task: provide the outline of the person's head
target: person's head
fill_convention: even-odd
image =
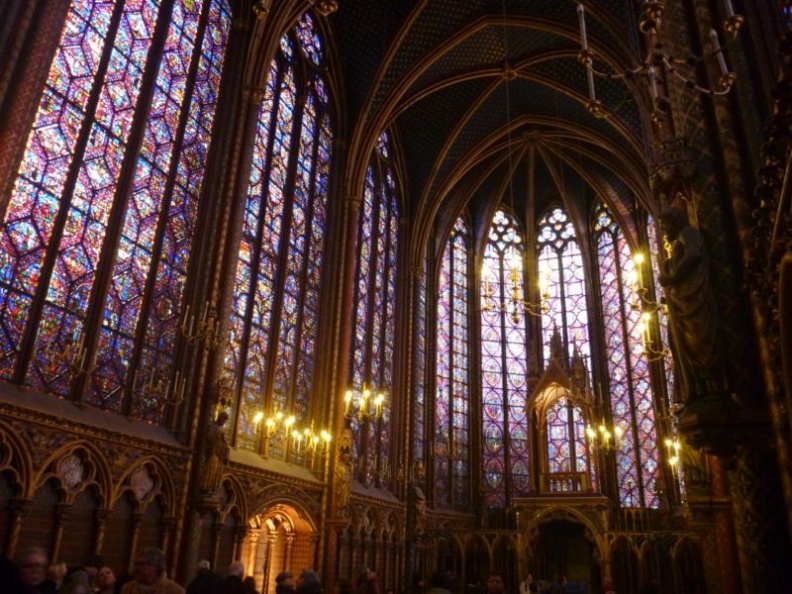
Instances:
[[[115,584],[116,580],[114,573],[110,567],[104,566],[98,572],[95,579],[95,585],[99,588],[103,590],[109,588]]]
[[[219,426],[223,426],[227,421],[229,418],[229,414],[225,411],[223,411],[218,414],[216,421]]]
[[[61,562],[50,565],[47,571],[47,578],[50,579],[58,585],[62,583],[67,575],[68,569],[65,563]]]
[[[502,577],[499,573],[491,573],[488,578],[487,583],[487,590],[488,594],[503,594],[505,588],[504,583]]]
[[[135,561],[135,578],[141,585],[153,585],[165,570],[166,566],[164,552],[157,548],[153,547],[145,550],[143,554]]]
[[[318,574],[314,571],[310,569],[304,569],[300,574],[298,580],[298,587],[303,586],[321,586],[321,581]]]
[[[205,559],[203,559],[198,562],[197,566],[197,570],[199,573],[211,571],[211,565],[209,561]]]
[[[234,561],[229,567],[228,571],[228,575],[231,576],[237,577],[241,579],[244,573],[244,564],[240,561]]]
[[[83,569],[87,572],[90,579],[94,580],[100,569],[100,568],[104,566],[103,559],[100,555],[90,555],[83,561],[82,565]]]
[[[59,590],[59,594],[92,594],[92,591],[89,574],[83,570],[78,570],[73,572],[68,576]]]
[[[289,572],[284,571],[280,573],[276,576],[276,585],[290,588],[294,588],[294,582],[293,575]]]
[[[28,588],[34,588],[39,586],[46,578],[46,573],[48,562],[47,555],[43,548],[35,547],[22,550],[17,558],[17,564],[21,572],[22,579]]]

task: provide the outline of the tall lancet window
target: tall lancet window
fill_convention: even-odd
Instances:
[[[469,233],[464,219],[460,217],[455,223],[444,250],[438,281],[437,326],[437,352],[434,418],[434,434],[435,462],[434,477],[435,503],[441,505],[466,505],[469,501],[469,315]]]
[[[178,400],[173,350],[185,301],[184,288],[213,123],[231,18],[227,0],[113,0],[74,0],[70,5],[14,185],[0,225],[0,376],[35,388],[156,423],[164,421],[168,403]]]
[[[367,389],[372,395],[383,394],[387,397],[380,418],[351,415],[349,421],[356,445],[358,480],[368,485],[375,484],[377,477],[383,482],[388,472],[388,452],[391,436],[391,394],[393,383],[393,368],[395,325],[397,245],[399,222],[397,185],[393,154],[387,134],[383,133],[379,139],[368,170],[358,229],[356,265],[355,304],[350,371],[350,388],[358,394]]]
[[[614,424],[620,426],[624,433],[616,452],[617,475],[621,505],[625,507],[646,507],[655,508],[660,504],[657,492],[658,458],[657,435],[648,363],[643,351],[641,340],[642,327],[640,310],[630,306],[638,301],[635,288],[628,280],[633,276],[635,269],[626,237],[607,209],[601,205],[596,212],[594,223],[594,240],[597,246],[608,368],[610,402]]]
[[[485,249],[481,291],[482,295],[481,333],[484,496],[489,507],[505,507],[513,497],[527,493],[529,489],[528,421],[525,408],[527,396],[527,345],[526,316],[521,307],[509,307],[508,302],[512,294],[524,295],[525,287],[522,264],[524,260],[525,243],[515,217],[503,210],[497,210],[492,220]]]
[[[278,413],[294,415],[298,425],[308,426],[315,371],[317,322],[319,314],[319,289],[322,266],[332,142],[324,51],[310,15],[305,14],[294,29],[282,37],[279,50],[271,65],[258,120],[235,282],[230,345],[226,360],[227,373],[232,374],[239,404],[236,436],[237,446],[255,450],[263,447],[261,419]],[[274,453],[285,456],[285,448],[279,446]]]
[[[547,286],[549,312],[542,316],[542,330],[545,363],[549,362],[551,339],[556,328],[561,336],[568,358],[572,356],[576,347],[586,361],[590,354],[585,278],[583,259],[572,221],[563,209],[556,207],[547,213],[539,222],[537,245],[539,274]]]
[[[412,413],[413,435],[413,461],[423,460],[425,455],[425,433],[427,425],[426,395],[427,371],[427,340],[426,335],[428,310],[427,293],[427,274],[425,266],[416,280],[415,297],[416,320],[413,335],[413,351],[414,355],[413,378],[413,402]],[[425,255],[421,261],[426,262]]]

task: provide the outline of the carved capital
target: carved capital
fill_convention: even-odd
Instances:
[[[362,196],[356,196],[350,195],[346,197],[346,201],[351,211],[355,213],[359,211],[362,204]]]
[[[32,500],[26,499],[10,499],[8,509],[14,519],[19,520],[25,518],[31,510]]]
[[[771,418],[767,410],[745,409],[730,399],[729,395],[723,394],[696,400],[684,408],[679,415],[679,429],[681,433],[692,446],[703,448],[709,453],[721,458],[729,458],[735,455],[738,448],[745,447],[764,449],[772,447],[773,439]]]

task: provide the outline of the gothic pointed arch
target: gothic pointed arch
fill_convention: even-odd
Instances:
[[[483,495],[489,507],[505,507],[512,498],[528,493],[530,488],[528,433],[528,420],[526,412],[528,367],[527,358],[527,315],[519,303],[525,296],[523,269],[525,258],[525,243],[524,234],[514,215],[502,207],[495,211],[489,226],[487,243],[484,249],[481,289],[481,382],[483,453]]]
[[[281,36],[279,48],[271,63],[256,126],[250,175],[247,186],[241,238],[233,286],[233,297],[229,341],[225,359],[225,373],[235,407],[233,444],[239,447],[294,461],[304,462],[304,455],[289,447],[290,436],[268,444],[269,435],[263,438],[263,418],[273,418],[277,412],[295,417],[295,428],[308,429],[315,397],[317,324],[321,315],[319,293],[322,278],[333,143],[332,103],[326,86],[327,56],[311,15],[306,13],[294,27]]]
[[[463,506],[470,502],[470,330],[471,298],[470,285],[471,235],[467,221],[461,215],[455,222],[444,248],[438,276],[437,293],[437,322],[434,413],[434,490],[435,504],[442,506],[454,505]]]

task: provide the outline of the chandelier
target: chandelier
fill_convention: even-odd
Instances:
[[[317,432],[313,421],[306,428],[298,428],[297,423],[297,417],[293,414],[278,410],[265,419],[265,412],[259,411],[252,417],[255,428],[261,427],[262,435],[265,440],[265,453],[269,445],[279,443],[284,445],[287,450],[297,455],[324,453],[328,452],[332,437],[330,432],[326,430],[321,430]]]
[[[658,320],[656,315],[661,314],[667,317],[668,313],[666,304],[660,300],[653,299],[645,282],[645,276],[643,272],[643,267],[646,262],[646,256],[638,251],[633,258],[633,268],[629,273],[627,281],[631,288],[634,298],[630,305],[632,310],[642,312],[636,328],[640,336],[639,354],[644,356],[650,362],[661,360],[672,354],[667,347],[657,348],[654,338],[655,333],[653,329]]]
[[[677,480],[682,480],[682,467],[681,456],[682,444],[677,437],[668,437],[663,441],[666,448],[666,460],[668,465],[669,465],[672,477]]]
[[[587,425],[585,430],[588,442],[591,448],[607,452],[616,449],[620,449],[622,438],[625,432],[623,428],[617,424],[607,424],[604,421],[594,425]]]
[[[641,0],[642,17],[637,27],[645,38],[646,53],[639,64],[622,72],[601,72],[594,67],[595,54],[588,45],[585,17],[585,5],[580,1],[577,5],[581,46],[578,59],[586,68],[589,98],[587,105],[588,111],[597,117],[607,117],[610,113],[597,98],[594,77],[609,79],[642,79],[648,84],[652,105],[651,120],[659,124],[663,119],[663,109],[669,102],[661,90],[662,83],[669,83],[672,78],[678,81],[685,89],[707,95],[725,95],[730,91],[737,78],[735,73],[729,70],[724,49],[720,42],[719,33],[711,28],[709,35],[711,52],[718,64],[720,75],[711,89],[700,85],[693,71],[696,65],[703,59],[699,56],[677,57],[668,52],[659,41],[665,2],[660,0]],[[735,39],[745,20],[743,15],[735,14],[731,0],[722,0],[726,17],[721,26],[728,37]]]
[[[362,389],[358,391],[351,389],[347,390],[344,397],[344,415],[346,419],[357,418],[360,422],[369,421],[376,421],[382,416],[386,399],[385,393],[381,392],[373,397],[373,391],[364,385]]]
[[[522,258],[516,250],[509,256],[508,283],[503,296],[502,303],[498,303],[500,296],[496,296],[492,280],[498,281],[498,275],[492,269],[485,258],[482,268],[482,278],[483,286],[482,307],[485,312],[499,311],[510,315],[511,319],[515,324],[519,322],[523,314],[527,314],[538,317],[549,312],[549,280],[546,275],[541,275],[538,282],[540,294],[540,303],[535,303],[524,299],[522,282],[523,278]]]

